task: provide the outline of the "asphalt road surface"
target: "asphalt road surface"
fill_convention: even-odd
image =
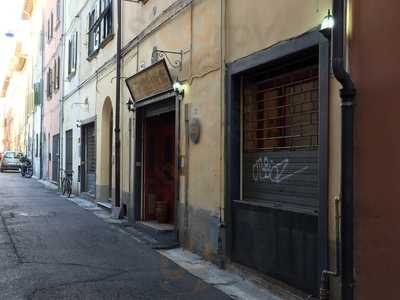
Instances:
[[[18,173],[0,173],[0,299],[10,300],[15,299],[93,299],[97,300],[108,299],[230,299],[225,294],[191,275],[149,247],[136,241],[94,215],[90,212],[61,197],[54,192],[46,189],[35,180],[22,178]]]

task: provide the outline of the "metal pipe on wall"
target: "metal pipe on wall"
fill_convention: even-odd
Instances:
[[[335,25],[333,29],[333,33],[332,66],[334,75],[343,87],[340,91],[342,119],[341,144],[341,242],[342,243],[341,256],[342,296],[343,300],[349,300],[353,299],[353,154],[354,106],[354,99],[356,95],[356,90],[350,75],[346,70],[344,50],[345,44],[346,12],[345,14],[347,0],[333,0],[333,15],[335,19]]]
[[[115,126],[115,206],[120,208],[120,101],[121,87],[120,83],[121,77],[121,49],[122,47],[121,42],[122,31],[121,8],[121,4],[122,0],[117,0],[117,20],[118,24],[117,35],[116,73],[116,93]]]

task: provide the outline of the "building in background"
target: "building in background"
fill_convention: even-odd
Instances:
[[[60,104],[62,96],[61,90],[63,85],[62,74],[62,63],[63,45],[62,41],[63,23],[63,0],[52,1],[47,0],[43,2],[43,30],[44,34],[43,59],[43,86],[44,94],[43,98],[42,135],[42,149],[43,171],[43,177],[51,182],[55,184],[59,184],[60,174]]]
[[[42,93],[41,89],[42,67],[41,63],[43,52],[41,46],[42,37],[41,33],[42,29],[42,5],[41,1],[25,0],[22,5],[21,18],[21,25],[18,31],[15,53],[11,60],[6,78],[3,83],[2,96],[2,110],[4,115],[3,130],[3,144],[4,150],[10,150],[23,152],[33,163],[35,177],[40,177],[41,163],[40,155],[41,149],[40,135],[41,131],[41,99]]]
[[[29,33],[28,38],[30,42],[30,50],[28,54],[28,66],[30,70],[30,74],[27,88],[28,92],[27,102],[28,112],[27,120],[29,123],[27,135],[27,139],[29,146],[26,153],[28,157],[32,159],[34,174],[35,177],[40,178],[42,177],[42,162],[41,158],[42,148],[42,111],[43,89],[42,63],[43,57],[43,1],[39,0],[34,1],[30,0],[25,0],[22,16],[22,19],[29,22]]]
[[[30,72],[28,65],[28,58],[27,54],[30,48],[29,39],[26,39],[22,32],[16,43],[14,54],[10,61],[7,74],[3,84],[1,98],[3,110],[5,116],[4,125],[4,135],[3,142],[5,150],[17,151],[25,154],[29,146],[27,133],[30,129],[29,115],[28,110],[30,106],[28,105],[30,89],[28,87]],[[22,25],[26,26],[29,25],[25,23]]]
[[[113,118],[113,102],[115,98],[115,63],[116,43],[114,37],[116,1],[104,1],[92,0],[90,1],[67,1],[65,17],[65,51],[64,68],[65,86],[64,90],[63,103],[63,166],[68,172],[72,171],[73,185],[74,192],[96,200],[110,207],[111,191],[111,181]],[[102,128],[103,116],[107,116],[107,145],[104,149],[100,146],[101,136],[103,136]],[[104,169],[108,177],[106,184],[102,184],[100,174]],[[108,151],[107,155],[103,156],[103,151]]]

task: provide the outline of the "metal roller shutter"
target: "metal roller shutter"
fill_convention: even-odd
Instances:
[[[267,77],[262,73],[254,75],[245,80],[244,85],[243,130],[243,155],[242,159],[243,199],[251,201],[261,201],[272,206],[291,211],[300,211],[312,214],[318,214],[319,196],[318,171],[319,131],[319,110],[318,65],[312,65],[271,77]]]
[[[55,135],[54,134],[52,141],[52,179],[53,181],[58,183],[59,179],[59,134]]]
[[[319,89],[319,54],[307,53],[284,63],[279,63],[250,71],[241,77],[241,197],[233,200],[232,260],[255,269],[311,294],[317,294],[319,254],[318,243],[320,190],[319,167],[320,140],[319,123],[320,108]]]
[[[87,151],[87,165],[86,163],[87,171],[87,192],[93,195],[95,195],[96,183],[96,143],[95,126],[93,122],[92,124],[88,125],[87,128],[87,143],[86,147]]]
[[[73,129],[66,131],[66,154],[65,169],[66,173],[71,174],[71,173],[73,169]]]

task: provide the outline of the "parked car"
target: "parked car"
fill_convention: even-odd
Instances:
[[[20,163],[21,154],[13,151],[5,151],[3,155],[3,158],[0,164],[0,172],[4,172],[6,170],[18,170],[20,169],[21,161]]]

